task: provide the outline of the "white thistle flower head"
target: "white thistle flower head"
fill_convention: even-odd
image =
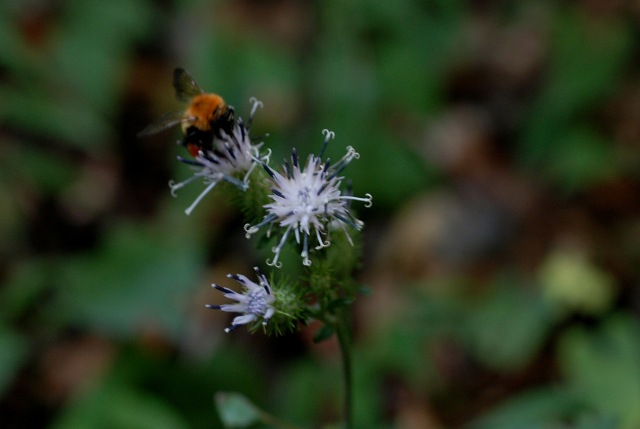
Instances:
[[[224,293],[225,297],[235,300],[238,303],[230,304],[215,305],[209,304],[205,306],[208,308],[221,310],[227,312],[233,312],[242,313],[241,315],[234,318],[230,326],[225,329],[225,332],[230,332],[239,326],[253,322],[262,318],[262,324],[266,325],[275,312],[273,305],[274,299],[271,288],[265,275],[260,271],[258,267],[254,267],[258,278],[259,283],[253,282],[243,275],[237,274],[228,274],[227,277],[231,278],[242,284],[244,289],[242,293],[238,293],[230,289],[214,284],[211,286]]]
[[[170,181],[171,194],[175,197],[177,191],[192,182],[201,179],[206,187],[196,199],[185,211],[188,216],[202,199],[221,181],[226,181],[244,191],[249,187],[249,176],[257,164],[256,162],[267,163],[270,155],[270,151],[260,154],[263,142],[253,143],[249,135],[250,126],[257,108],[262,106],[261,102],[251,97],[252,108],[247,123],[240,117],[235,121],[231,134],[220,128],[212,137],[212,144],[211,149],[200,149],[195,159],[187,159],[179,156],[178,160],[190,166],[194,172],[192,176],[180,182]]]
[[[295,148],[292,150],[291,163],[284,163],[282,174],[273,170],[264,163],[261,163],[271,178],[272,185],[270,198],[274,201],[264,206],[267,213],[262,221],[256,225],[244,225],[248,238],[264,226],[269,225],[268,236],[274,224],[284,229],[278,245],[272,249],[275,255],[273,261],[267,261],[267,265],[282,267],[278,260],[281,251],[292,231],[297,243],[302,245],[303,264],[307,266],[312,265],[309,256],[309,237],[316,240],[315,250],[319,250],[330,245],[328,234],[331,226],[336,225],[347,233],[346,226],[361,230],[363,222],[355,218],[349,211],[350,201],[363,201],[366,207],[371,207],[372,197],[369,193],[364,197],[356,197],[341,192],[340,188],[343,177],[338,176],[352,160],[359,158],[359,154],[351,147],[347,147],[347,153],[335,164],[331,165],[328,159],[324,163],[321,158],[329,140],[334,137],[334,132],[324,129],[325,140],[319,156],[309,155],[305,166],[300,164]]]

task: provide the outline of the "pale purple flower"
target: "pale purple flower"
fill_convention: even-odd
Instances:
[[[328,160],[323,163],[321,156],[329,140],[334,137],[334,133],[324,129],[325,140],[319,156],[309,155],[305,165],[300,164],[296,151],[292,149],[291,164],[285,163],[282,174],[273,170],[264,163],[262,165],[271,178],[271,203],[264,205],[267,213],[262,221],[256,225],[244,225],[248,237],[257,232],[261,227],[269,225],[268,236],[275,224],[284,230],[277,246],[272,249],[276,257],[267,264],[278,267],[282,265],[278,261],[281,250],[292,232],[297,244],[302,244],[302,252],[303,264],[308,266],[312,263],[309,257],[309,237],[316,240],[316,251],[329,246],[328,231],[332,226],[336,225],[346,231],[346,224],[360,231],[364,224],[349,212],[349,203],[354,200],[364,202],[366,207],[370,207],[373,198],[369,193],[364,197],[356,197],[341,192],[340,188],[343,177],[338,176],[350,162],[360,156],[352,147],[347,147],[347,153],[332,166]]]
[[[249,129],[257,108],[262,106],[261,102],[252,97],[252,107],[247,124],[239,117],[235,123],[232,132],[229,134],[222,129],[213,137],[212,150],[200,150],[194,159],[178,157],[178,160],[190,166],[194,172],[192,176],[180,182],[170,181],[171,194],[176,197],[176,191],[196,180],[201,179],[206,187],[196,199],[185,211],[188,216],[201,200],[221,181],[225,181],[234,185],[244,191],[249,187],[249,177],[258,162],[268,162],[269,150],[264,154],[259,154],[263,143],[254,144],[249,137]]]
[[[212,283],[212,287],[224,293],[225,297],[235,300],[238,303],[217,305],[207,304],[206,308],[221,310],[227,312],[233,312],[242,313],[241,315],[234,318],[230,327],[226,328],[224,332],[229,332],[241,325],[246,324],[262,319],[262,324],[266,325],[275,312],[275,308],[272,305],[275,299],[270,286],[264,274],[260,271],[258,267],[254,267],[259,281],[259,283],[255,283],[243,275],[237,274],[228,274],[227,277],[231,278],[243,285],[243,292],[239,293],[227,288]]]

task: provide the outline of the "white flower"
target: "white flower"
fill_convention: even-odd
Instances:
[[[257,108],[262,106],[261,102],[252,97],[253,105],[246,126],[242,118],[238,118],[230,135],[222,129],[214,135],[211,150],[200,150],[194,159],[186,159],[178,156],[178,160],[191,166],[194,172],[193,176],[180,182],[170,181],[171,194],[176,197],[176,191],[196,180],[201,179],[207,187],[185,211],[188,216],[201,200],[221,181],[225,181],[234,185],[244,191],[249,187],[249,177],[256,165],[256,161],[267,163],[269,156],[269,151],[261,156],[260,149],[263,143],[253,144],[249,136],[249,130],[254,115]],[[242,179],[237,178],[243,174]]]
[[[266,325],[275,312],[275,308],[272,305],[275,299],[272,293],[271,288],[264,274],[260,271],[258,267],[254,267],[259,281],[259,285],[248,279],[246,276],[238,274],[237,275],[229,274],[226,276],[240,282],[244,287],[243,293],[238,293],[230,289],[214,284],[211,286],[224,293],[225,297],[238,301],[237,303],[233,304],[213,305],[209,304],[205,307],[212,309],[217,309],[228,312],[244,313],[234,318],[230,327],[226,328],[225,332],[229,332],[241,325],[250,323],[260,318],[263,319],[262,325]]]
[[[304,265],[308,266],[312,263],[309,258],[309,237],[313,234],[317,242],[316,251],[328,246],[330,242],[326,236],[331,226],[336,224],[346,232],[345,224],[360,230],[364,224],[349,213],[349,204],[351,200],[364,201],[369,208],[373,197],[369,194],[362,198],[341,193],[340,188],[343,177],[337,176],[354,159],[360,156],[352,147],[347,147],[347,152],[337,163],[330,165],[329,160],[322,162],[321,157],[328,142],[334,135],[332,131],[324,130],[325,140],[319,156],[310,155],[305,166],[300,165],[295,148],[292,152],[291,164],[285,163],[282,175],[261,163],[272,179],[271,198],[274,202],[264,205],[267,213],[262,221],[256,225],[244,225],[248,238],[265,225],[270,225],[268,236],[273,225],[278,224],[284,231],[278,245],[272,249],[275,255],[273,261],[267,261],[268,265],[280,267],[279,255],[291,232],[293,232],[296,242],[304,247],[301,253]]]

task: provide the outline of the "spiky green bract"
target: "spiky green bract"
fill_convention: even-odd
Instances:
[[[240,191],[236,189],[231,189],[233,194],[231,199],[239,209],[243,216],[244,221],[250,223],[257,223],[264,215],[264,211],[263,206],[270,202],[269,196],[270,190],[266,184],[267,174],[263,168],[256,168],[251,177],[251,185],[244,191]]]
[[[304,296],[304,291],[301,287],[286,279],[274,280],[272,274],[270,282],[272,286],[272,292],[275,298],[273,305],[276,311],[267,325],[256,325],[256,329],[262,327],[267,335],[274,336],[279,336],[289,332],[293,332],[298,328],[298,323],[304,321],[308,316],[308,311]]]
[[[358,286],[352,275],[358,263],[361,251],[359,236],[350,237],[343,231],[334,231],[330,246],[321,252],[315,252],[311,264],[308,269],[309,294],[315,298],[313,316],[322,321],[333,330],[348,318],[348,311],[356,296]],[[320,335],[317,340],[325,339],[327,335]]]
[[[351,274],[357,267],[361,252],[359,236],[359,232],[354,233],[350,239],[344,231],[333,231],[331,245],[320,252],[314,252],[311,266],[308,268],[310,289],[318,298],[325,297],[330,300],[338,298],[347,298],[355,296],[356,286]]]
[[[337,230],[332,232],[332,238],[331,245],[325,249],[325,253],[324,258],[327,264],[331,266],[335,276],[339,278],[353,280],[353,271],[358,268],[361,256],[361,231],[356,231]]]

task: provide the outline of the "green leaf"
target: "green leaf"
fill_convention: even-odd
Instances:
[[[579,250],[570,249],[557,249],[549,253],[539,270],[538,276],[541,284],[544,298],[561,316],[567,313],[578,313],[596,316],[604,313],[609,309],[615,296],[615,279],[607,272],[600,269],[589,261]]]
[[[531,360],[541,345],[551,325],[552,319],[547,307],[541,297],[530,290],[525,289],[516,283],[510,284],[508,279],[504,279],[496,289],[479,307],[472,311],[463,332],[465,340],[475,355],[486,365],[497,370],[514,369],[521,368]]]
[[[73,258],[60,267],[60,292],[57,297],[56,315],[66,323],[74,323],[126,338],[134,334],[141,327],[152,326],[170,337],[178,336],[185,321],[184,311],[198,311],[187,304],[189,289],[200,286],[196,280],[199,270],[199,240],[180,231],[176,224],[145,225],[125,224],[113,228],[103,248],[98,251]]]
[[[348,307],[353,303],[353,299],[351,298],[338,298],[329,302],[327,306],[327,310],[333,313],[334,313],[340,310]]]
[[[530,391],[508,400],[493,410],[478,419],[470,425],[469,429],[543,429],[555,427],[567,418],[581,408],[575,398],[567,390],[551,387],[544,387],[539,389]]]
[[[259,421],[261,413],[259,409],[254,405],[244,396],[238,393],[230,392],[218,392],[215,396],[215,403],[221,420],[226,428],[245,428]]]
[[[559,360],[562,370],[570,385],[590,406],[604,414],[616,416],[620,429],[631,429],[640,427],[640,354],[640,326],[636,320],[629,316],[617,316],[606,321],[600,329],[593,331],[582,328],[576,328],[569,331],[561,338],[559,346]]]
[[[113,128],[99,112],[92,108],[69,98],[55,99],[44,91],[33,88],[26,89],[18,88],[0,87],[0,98],[12,100],[11,108],[0,112],[2,119],[13,126],[21,129],[28,130],[31,135],[45,136],[49,139],[56,139],[78,148],[97,151],[104,150],[104,143],[113,138]]]
[[[19,368],[27,354],[28,346],[27,340],[21,335],[7,327],[0,325],[0,397],[13,380],[17,373]]]
[[[318,329],[314,335],[313,340],[314,343],[319,343],[330,338],[335,332],[333,328],[330,326],[326,324],[325,324],[320,328]]]
[[[110,111],[118,100],[117,85],[121,85],[120,69],[126,58],[131,45],[149,29],[152,12],[148,2],[141,0],[115,0],[107,2],[89,2],[81,0],[72,0],[65,3],[62,13],[65,25],[57,32],[53,50],[54,59],[51,63],[52,78],[74,99],[101,112]]]
[[[555,36],[552,40],[553,50],[550,71],[549,84],[543,94],[543,102],[552,112],[565,118],[588,108],[615,89],[617,80],[622,76],[623,68],[629,57],[632,47],[633,34],[628,27],[621,22],[612,21],[602,21],[600,26],[594,26],[586,14],[561,12],[555,23]]]
[[[600,136],[592,128],[579,126],[572,128],[557,136],[557,144],[554,149],[553,156],[549,157],[547,166],[550,176],[562,188],[569,191],[580,190],[587,186],[612,177],[618,169],[612,142]]]
[[[0,291],[0,319],[7,320],[11,320],[19,317],[25,314],[31,307],[39,304],[38,300],[42,297],[48,287],[52,285],[51,279],[52,274],[56,272],[54,266],[56,265],[50,261],[33,258],[18,264],[15,264],[8,280]]]
[[[57,193],[65,190],[72,182],[77,177],[78,165],[73,163],[62,157],[55,157],[46,151],[27,146],[18,148],[14,153],[11,162],[21,167],[20,176],[14,178],[34,185],[46,193]]]
[[[83,429],[87,428],[104,429],[188,429],[187,424],[181,416],[166,403],[158,399],[151,394],[135,390],[131,387],[118,384],[107,384],[92,392],[81,396],[76,400],[71,402],[58,420],[52,425],[52,429]]]
[[[10,12],[4,4],[0,10],[0,38],[3,42],[0,46],[0,64],[9,69],[18,69],[23,68],[30,54],[28,47],[24,42],[19,23],[15,13]]]
[[[616,419],[612,416],[608,415],[602,415],[594,413],[588,413],[590,414],[581,415],[577,420],[575,425],[575,429],[618,429],[618,423]]]
[[[275,408],[274,412],[288,421],[295,422],[319,422],[326,413],[327,401],[331,402],[334,406],[339,406],[339,398],[334,394],[342,388],[338,367],[330,368],[311,359],[305,359],[289,365],[283,369],[283,375],[277,379],[278,384],[274,389],[275,400],[271,400]]]
[[[599,107],[603,99],[618,89],[620,80],[626,63],[630,61],[633,34],[627,26],[614,20],[602,20],[597,27],[585,14],[563,12],[556,15],[551,59],[545,84],[537,99],[533,103],[525,124],[520,156],[526,165],[546,171],[547,162],[553,162],[558,148],[565,144],[565,136],[573,134],[572,128],[579,122],[583,123],[588,114]]]
[[[349,28],[353,26],[352,13],[366,14],[368,20],[361,23],[364,28],[360,30],[386,35],[375,40],[376,66],[371,72],[377,73],[378,84],[384,94],[384,105],[410,106],[415,108],[428,110],[439,104],[440,98],[447,81],[447,69],[456,58],[456,51],[460,46],[458,39],[462,30],[464,4],[457,0],[430,2],[429,7],[421,8],[418,2],[391,2],[379,1],[362,2],[360,8],[349,13],[345,26]],[[335,45],[344,45],[343,32],[334,31]],[[360,57],[355,46],[346,59]],[[362,80],[362,75],[357,75],[354,80],[355,85]]]

